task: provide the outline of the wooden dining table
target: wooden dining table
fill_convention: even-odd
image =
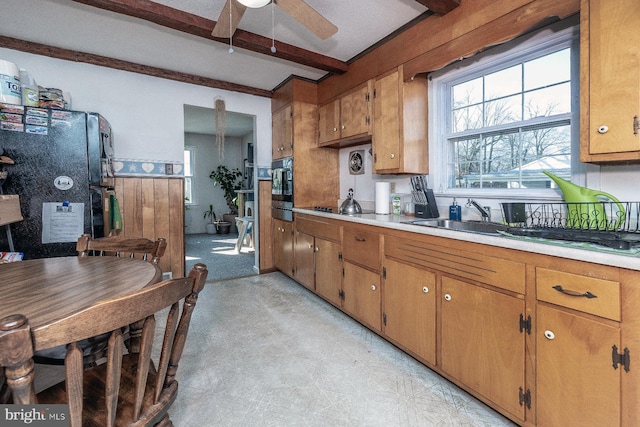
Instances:
[[[0,264],[0,319],[10,315],[23,314],[28,320],[33,335],[35,352],[49,347],[46,341],[40,336],[39,331],[60,319],[89,307],[101,301],[118,297],[160,281],[163,274],[157,265],[142,260],[107,256],[83,257],[70,256],[30,260]]]

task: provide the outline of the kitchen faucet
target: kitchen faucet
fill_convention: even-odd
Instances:
[[[472,206],[476,208],[480,213],[482,217],[482,221],[485,222],[490,222],[491,220],[491,211],[490,206],[481,207],[476,201],[472,199],[468,199],[466,206],[466,207],[470,207]]]

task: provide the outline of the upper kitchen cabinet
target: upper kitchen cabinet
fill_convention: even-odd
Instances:
[[[614,2],[603,0],[581,0],[581,7],[581,140],[580,161],[598,163],[628,161],[640,162],[640,3],[636,0],[621,0]]]
[[[276,89],[272,98],[272,120],[273,124],[272,143],[272,156],[274,160],[284,157],[293,157],[294,179],[294,207],[335,206],[339,197],[339,167],[338,150],[319,147],[317,141],[318,129],[317,84],[300,78],[290,78]]]
[[[319,122],[318,142],[320,146],[344,146],[367,139],[371,136],[371,103],[372,81],[368,81],[338,98],[319,107]]]
[[[289,157],[293,155],[293,122],[292,105],[290,104],[272,114],[272,156],[273,160]]]
[[[408,82],[404,82],[403,67],[398,68],[376,79],[374,93],[374,114],[372,144],[374,163],[373,162],[374,173],[380,174],[387,173],[397,174],[401,173],[428,174],[427,110],[428,106],[426,77],[416,77]]]

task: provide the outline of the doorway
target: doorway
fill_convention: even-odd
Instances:
[[[238,216],[245,216],[245,212],[256,203],[257,193],[252,192],[256,181],[253,164],[255,156],[255,116],[234,112],[226,111],[226,125],[223,148],[216,143],[215,110],[212,108],[184,105],[185,185],[185,240],[185,272],[198,262],[208,265],[210,281],[257,274],[258,256],[256,252],[257,228],[252,226],[250,232],[251,239],[244,239],[240,251],[235,250],[238,239],[238,229],[233,221],[228,234],[207,234],[206,225],[210,218],[205,213],[212,207],[216,219],[222,220],[223,214],[229,213],[230,209],[224,197],[224,191],[209,177],[212,171],[220,165],[224,165],[230,170],[240,170],[241,176],[238,180],[241,186],[246,208],[242,212],[238,212]],[[257,210],[252,208],[251,213],[257,222]]]

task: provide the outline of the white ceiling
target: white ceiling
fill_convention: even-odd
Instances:
[[[148,21],[108,11],[70,0],[2,0],[3,11],[0,15],[0,35],[77,51],[94,54],[270,91],[292,75],[315,80],[322,78],[327,72],[274,57],[245,50],[236,47],[233,54],[228,53],[229,45],[168,28]],[[338,27],[338,32],[327,40],[320,39],[276,6],[273,10],[275,26],[272,30],[272,5],[257,9],[247,9],[239,25],[240,29],[270,38],[275,29],[275,38],[279,41],[343,61],[348,61],[428,10],[415,0],[305,0],[308,4]],[[154,0],[158,3],[216,21],[226,0]]]

